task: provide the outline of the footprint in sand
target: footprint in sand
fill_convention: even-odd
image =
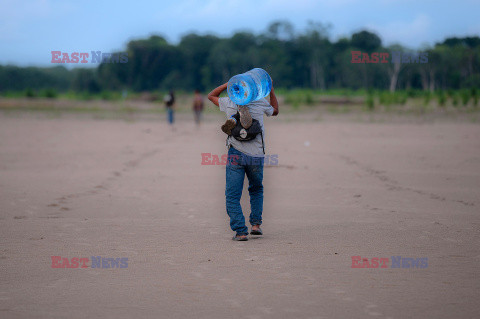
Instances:
[[[370,304],[366,306],[365,307],[365,311],[368,315],[373,316],[383,316],[383,314],[381,312],[375,311],[375,307],[376,309],[378,306],[374,304]],[[388,317],[386,318],[390,318],[392,317]]]
[[[198,278],[204,278],[203,274],[202,274],[199,272],[192,272],[193,275]]]
[[[237,300],[233,299],[228,299],[227,301],[230,305],[230,306],[235,308],[239,308],[241,307],[241,303]]]

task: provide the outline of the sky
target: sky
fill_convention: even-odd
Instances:
[[[128,1],[90,0],[0,0],[0,65],[11,64],[22,66],[51,66],[51,51],[74,52],[84,52],[97,51],[108,52],[124,50],[129,40],[148,37],[153,34],[163,35],[170,43],[177,43],[186,33],[211,34],[228,37],[237,31],[263,32],[272,21],[287,20],[301,33],[310,21],[331,24],[330,39],[334,40],[364,29],[377,33],[385,45],[398,44],[418,50],[452,36],[480,36],[480,0],[280,0],[133,0]]]

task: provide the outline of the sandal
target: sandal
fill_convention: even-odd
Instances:
[[[252,119],[251,115],[247,106],[243,105],[238,107],[238,111],[240,116],[240,122],[243,128],[246,129],[250,128],[250,127],[252,124]]]
[[[231,119],[226,120],[225,124],[223,124],[221,128],[223,132],[230,136],[232,133],[231,134],[232,129],[236,126],[236,120],[233,118],[229,118]]]
[[[252,229],[250,233],[252,235],[263,235],[263,232],[260,227],[256,230],[254,230]]]
[[[248,241],[248,239],[247,235],[235,235],[232,239],[232,240],[237,241]]]

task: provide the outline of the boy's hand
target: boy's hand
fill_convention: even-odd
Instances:
[[[272,87],[270,93],[270,104],[274,109],[274,113],[273,111],[272,116],[275,116],[279,114],[279,108],[277,99],[274,90],[273,85],[272,83]]]
[[[228,82],[226,83],[225,83],[211,91],[207,96],[210,101],[217,106],[219,106],[219,96],[223,91],[227,89]]]

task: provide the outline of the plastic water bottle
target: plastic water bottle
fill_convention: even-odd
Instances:
[[[229,98],[237,105],[245,105],[253,101],[263,98],[269,94],[272,87],[272,82],[271,78],[267,72],[260,68],[255,68],[247,72],[233,76],[228,82],[227,90]]]

